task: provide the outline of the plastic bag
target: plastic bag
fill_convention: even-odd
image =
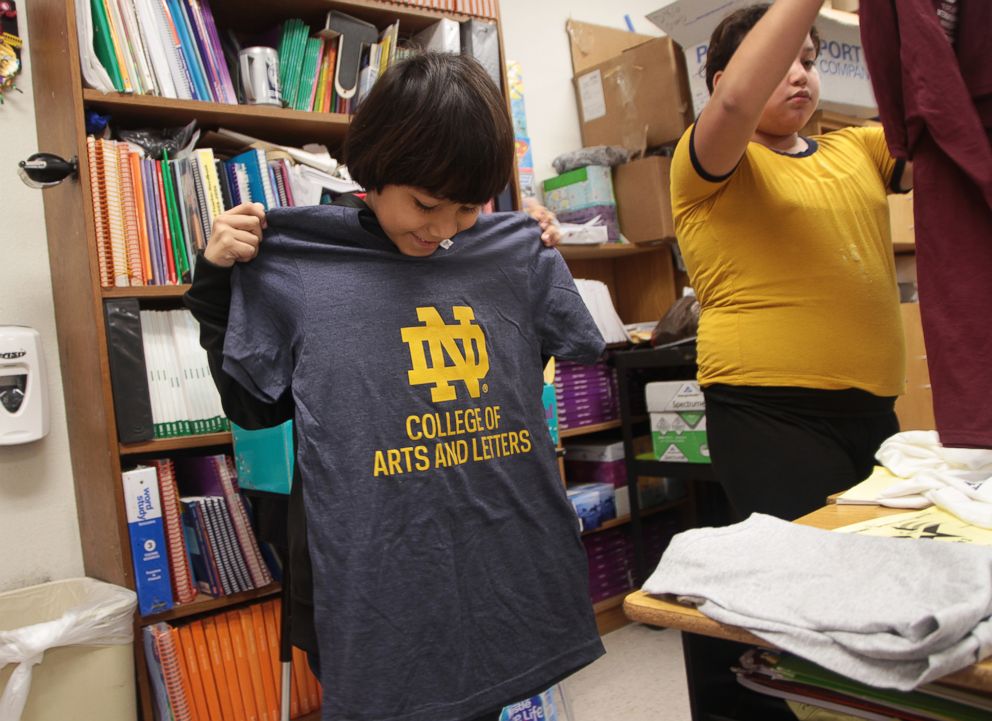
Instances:
[[[149,158],[163,159],[163,149],[168,151],[170,159],[174,159],[184,152],[191,150],[199,136],[196,126],[198,122],[194,119],[183,127],[163,128],[131,129],[116,129],[119,139],[141,147]]]
[[[136,594],[131,590],[88,578],[72,579],[71,591],[66,591],[66,581],[46,584],[0,596],[0,603],[5,604],[4,612],[19,613],[18,603],[32,610],[22,615],[36,617],[44,614],[46,600],[52,608],[53,619],[0,632],[0,668],[10,664],[17,664],[0,698],[0,721],[19,721],[30,693],[32,668],[41,662],[47,649],[73,645],[99,645],[128,644],[133,642],[133,617],[137,601]],[[66,594],[71,592],[74,605],[62,611]],[[48,585],[54,590],[44,596],[38,594]],[[57,597],[55,586],[60,586]]]
[[[679,341],[695,336],[698,328],[700,309],[698,301],[694,295],[687,295],[680,298],[671,306],[652,331],[651,340],[651,345],[656,346]]]

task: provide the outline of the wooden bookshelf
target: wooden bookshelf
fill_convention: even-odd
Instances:
[[[202,131],[225,128],[279,144],[324,143],[336,157],[351,121],[348,116],[261,106],[243,106],[101,92],[83,87],[75,5],[85,0],[33,0],[28,18],[39,150],[79,160],[79,176],[46,190],[44,198],[54,305],[84,570],[85,575],[134,590],[135,584],[121,483],[121,467],[144,455],[167,455],[194,449],[229,446],[232,437],[226,433],[157,440],[138,444],[119,444],[110,376],[103,301],[110,298],[137,298],[143,307],[179,307],[186,286],[101,289],[86,146],[85,111],[93,110],[110,117],[112,126],[130,128],[176,126],[195,120]],[[440,11],[371,0],[288,0],[284,2],[247,4],[239,0],[210,0],[218,26],[248,35],[267,30],[287,18],[300,17],[316,30],[322,27],[327,11],[336,9],[383,27],[398,18],[404,38],[444,17],[467,18]],[[136,628],[153,621],[182,619],[277,594],[277,584],[253,591],[215,599],[204,599],[146,619],[135,617]],[[153,721],[153,699],[139,638],[135,650],[140,715],[144,721]],[[505,65],[500,27],[500,64]],[[509,107],[508,85],[504,75],[503,90]]]
[[[137,286],[118,288],[107,288],[101,289],[101,297],[106,298],[129,298],[164,299],[181,298],[190,287],[187,283],[182,285],[142,286]]]
[[[141,617],[139,624],[143,626],[164,621],[174,621],[188,618],[248,602],[271,597],[281,593],[281,586],[277,582],[267,586],[249,591],[226,596],[212,597],[200,594],[194,601],[176,606],[167,612]]]
[[[682,497],[656,506],[652,506],[641,511],[640,515],[642,519],[682,507],[690,501],[687,495]],[[582,532],[583,536],[595,534],[610,529],[630,524],[631,518],[630,514],[622,517],[609,520],[604,522],[599,526],[593,529],[587,530]]]
[[[563,258],[567,260],[605,260],[617,258],[623,258],[649,252],[657,249],[658,246],[669,241],[660,240],[656,243],[640,244],[631,244],[609,243],[593,245],[559,245],[558,248]]]
[[[564,429],[560,429],[559,434],[560,438],[567,438],[596,433],[601,431],[614,429],[621,427],[621,421],[617,419],[599,423]]]
[[[166,454],[174,451],[201,448],[208,448],[216,446],[229,446],[232,441],[232,434],[228,432],[221,432],[160,439],[156,439],[139,443],[125,444],[119,444],[119,451],[121,455],[155,454]]]

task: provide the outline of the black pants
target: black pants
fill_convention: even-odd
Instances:
[[[704,389],[708,442],[714,474],[723,487],[734,510],[742,519],[757,511],[790,521],[822,507],[828,495],[843,490],[868,477],[875,462],[874,456],[881,443],[899,430],[894,410],[895,397],[879,397],[858,389],[826,390],[798,388],[735,386],[715,384]]]

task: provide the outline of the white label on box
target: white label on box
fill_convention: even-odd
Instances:
[[[603,88],[601,72],[597,69],[579,77],[578,85],[583,121],[588,122],[606,116],[606,107],[605,96]]]

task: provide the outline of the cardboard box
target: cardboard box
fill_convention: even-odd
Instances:
[[[915,247],[915,226],[913,200],[913,192],[905,194],[888,194],[889,215],[891,232],[891,240],[897,251],[901,250],[909,246]]]
[[[573,76],[620,54],[625,50],[652,39],[654,36],[638,34],[630,31],[581,22],[570,19],[566,22],[566,30],[569,36]]]
[[[694,381],[667,381],[647,384],[645,391],[647,407],[649,415],[654,455],[656,459],[671,462],[710,463],[707,441],[704,398],[698,383]]]
[[[862,47],[857,15],[824,7],[815,23],[821,39],[821,49],[817,64],[821,79],[821,107],[859,117],[875,117],[877,110]],[[661,0],[659,9],[647,15],[648,19],[674,39],[684,50],[694,111],[697,116],[709,97],[705,82],[705,64],[707,48],[711,33],[718,23],[732,11],[753,4],[753,0]]]
[[[614,189],[616,197],[620,232],[632,243],[650,242],[666,239],[674,239],[675,233],[670,194],[670,175],[671,161],[670,157],[652,156],[617,166],[614,170]]]
[[[562,222],[584,223],[599,215],[606,229],[609,242],[619,242],[620,234],[612,178],[611,167],[594,165],[582,167],[548,179],[543,182],[544,203]]]
[[[581,137],[584,146],[618,145],[637,150],[675,143],[693,120],[692,103],[683,55],[670,37],[659,37],[637,45],[575,76],[573,80],[579,108]]]

